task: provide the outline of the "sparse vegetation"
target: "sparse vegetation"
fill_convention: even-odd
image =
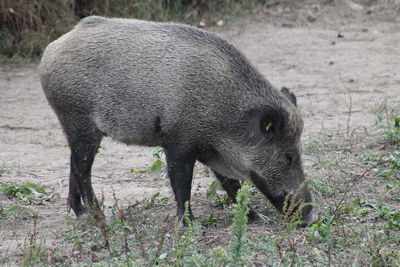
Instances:
[[[375,106],[374,110],[373,110],[376,116],[376,124],[380,129],[385,137],[385,138],[390,145],[396,146],[400,146],[400,108],[399,104],[390,106],[388,105],[387,98]]]
[[[46,191],[44,187],[41,187],[31,182],[25,182],[18,184],[19,183],[9,184],[0,183],[0,188],[7,196],[17,198],[18,202],[24,205],[33,204],[39,205],[43,205],[48,202],[52,200],[54,196]]]
[[[7,170],[5,168],[1,168],[0,166],[0,177],[4,175],[3,174],[7,173]]]

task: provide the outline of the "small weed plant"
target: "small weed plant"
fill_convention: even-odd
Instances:
[[[389,105],[387,99],[386,99],[380,103],[374,108],[374,112],[376,116],[376,124],[382,131],[385,138],[390,145],[400,146],[400,105]]]
[[[219,181],[215,180],[209,186],[207,190],[206,197],[208,200],[213,202],[216,206],[220,206],[223,207],[230,204],[231,203],[231,199],[226,195],[228,194],[217,192],[221,189],[221,185]]]
[[[0,167],[0,177],[7,173],[8,172],[7,169]]]
[[[19,203],[25,205],[32,204],[39,205],[43,205],[49,202],[54,198],[53,194],[46,191],[44,187],[41,187],[31,182],[24,182],[20,183],[7,184],[0,183],[0,188],[4,193],[10,197],[18,198]]]
[[[234,240],[231,246],[230,266],[245,266],[246,262],[247,236],[247,224],[248,220],[247,215],[249,211],[249,185],[245,183],[238,192],[237,197],[237,202],[234,206],[234,222],[232,228]]]
[[[165,164],[162,160],[162,154],[164,154],[164,149],[161,147],[159,147],[155,149],[153,153],[153,157],[155,158],[155,162],[152,165],[148,170],[149,173],[160,173],[162,168]]]
[[[4,208],[0,206],[0,215],[4,216],[8,216],[14,214],[20,210],[21,208],[21,207],[17,205],[14,205],[8,208]]]

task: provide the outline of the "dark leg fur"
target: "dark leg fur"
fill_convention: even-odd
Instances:
[[[168,172],[170,178],[171,184],[177,203],[177,215],[180,220],[182,220],[184,214],[185,208],[185,203],[189,201],[189,218],[192,222],[195,219],[193,215],[190,207],[191,187],[192,181],[193,169],[196,159],[195,153],[189,153],[176,148],[178,147],[174,145],[175,146],[164,146],[167,160]]]
[[[90,120],[83,116],[69,115],[67,121],[60,120],[66,133],[71,152],[70,165],[70,181],[68,201],[69,204],[78,218],[88,211],[97,219],[102,215],[101,211],[92,187],[91,180],[91,168],[96,154],[102,138],[102,134],[98,131]],[[81,199],[83,199],[84,206],[82,206]]]
[[[81,200],[81,196],[75,177],[72,173],[72,170],[70,173],[69,187],[68,204],[68,206],[73,210],[75,214],[78,218],[85,213],[85,211],[82,205]]]
[[[214,173],[220,182],[222,186],[234,203],[236,203],[236,198],[238,190],[241,188],[240,181],[228,178],[227,178],[215,172]],[[257,212],[255,212],[249,205],[249,210],[248,217],[250,221],[255,221],[259,219]]]

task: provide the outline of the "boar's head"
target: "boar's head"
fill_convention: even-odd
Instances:
[[[230,147],[236,147],[232,151],[223,153],[230,153],[229,160],[234,172],[249,178],[254,184],[273,204],[278,210],[286,215],[291,215],[301,207],[301,215],[303,223],[309,223],[312,218],[312,206],[303,204],[312,202],[311,195],[306,185],[302,165],[300,140],[304,124],[300,114],[296,107],[296,97],[286,89],[282,89],[278,96],[266,102],[245,111],[235,130],[232,130],[232,135]]]

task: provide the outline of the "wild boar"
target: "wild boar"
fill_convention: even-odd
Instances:
[[[124,143],[151,146],[162,146],[165,150],[168,173],[177,204],[177,215],[182,219],[185,202],[190,201],[193,169],[196,159],[211,169],[230,197],[234,200],[240,185],[240,180],[250,180],[281,212],[286,203],[310,203],[311,195],[305,184],[300,151],[300,139],[303,128],[303,121],[296,107],[296,97],[287,89],[277,90],[257,71],[241,53],[226,41],[208,32],[186,25],[171,23],[159,23],[130,19],[115,19],[93,16],[82,20],[74,29],[48,45],[42,57],[39,69],[43,89],[48,100],[58,117],[67,138],[71,152],[69,193],[68,202],[78,218],[89,211],[100,209],[91,184],[91,167],[103,136],[109,136]],[[306,206],[302,211],[303,221],[308,222],[312,210],[312,206]],[[257,219],[257,213],[251,209],[249,219]],[[190,219],[194,217],[189,207]]]

